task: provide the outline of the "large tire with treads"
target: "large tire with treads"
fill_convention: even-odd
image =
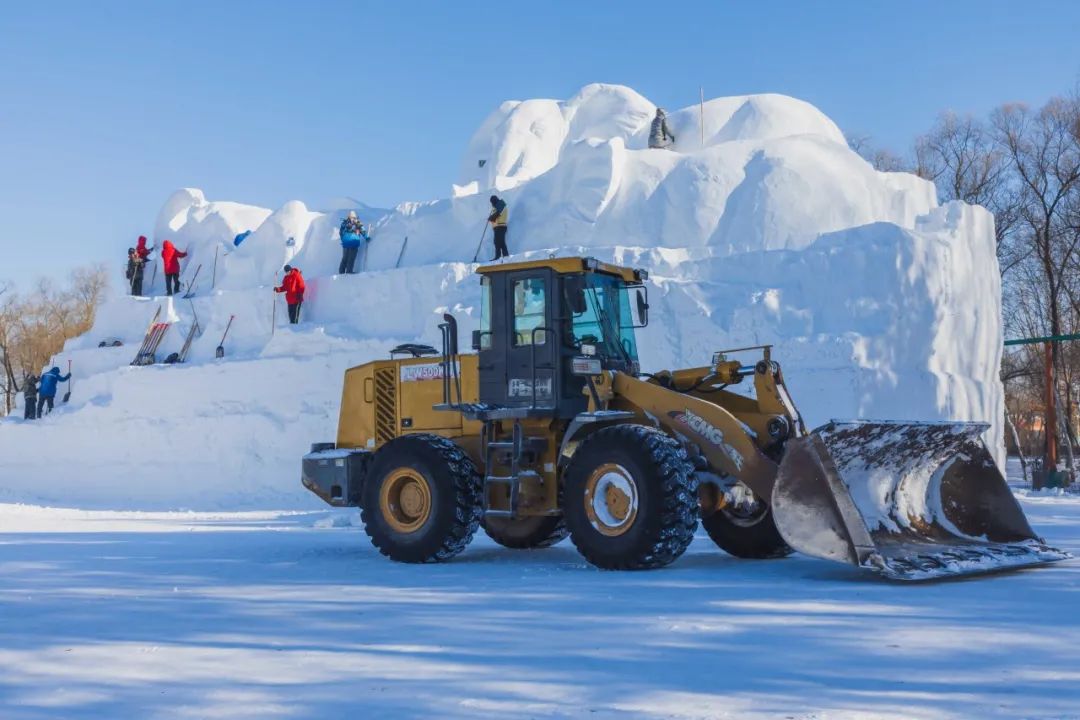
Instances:
[[[537,549],[550,547],[560,542],[569,535],[563,516],[538,516],[515,518],[484,518],[481,523],[487,535],[498,544],[511,549]]]
[[[774,522],[771,508],[764,508],[760,513],[747,518],[741,518],[730,515],[721,509],[701,516],[701,522],[706,531],[715,544],[732,556],[745,559],[768,559],[785,557],[793,552],[781,536]]]
[[[366,532],[374,546],[384,555],[396,561],[411,563],[435,562],[448,560],[463,551],[472,539],[480,522],[482,480],[469,456],[451,440],[432,434],[417,434],[400,437],[387,443],[375,453],[364,483],[361,515]]]
[[[682,447],[674,440],[656,429],[634,424],[623,424],[600,429],[586,438],[573,456],[564,476],[563,497],[564,514],[572,542],[590,563],[604,569],[645,569],[665,566],[679,557],[692,542],[700,511],[693,469]]]

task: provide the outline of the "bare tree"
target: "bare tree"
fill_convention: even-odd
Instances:
[[[1010,241],[1019,213],[1019,200],[1012,173],[1011,156],[997,142],[989,127],[972,117],[946,112],[939,116],[931,130],[917,139],[915,147],[916,173],[934,182],[942,201],[958,200],[983,206],[994,214],[996,239],[1002,274],[1006,274],[1025,257]]]
[[[885,148],[880,148],[875,145],[869,135],[850,133],[844,136],[850,148],[857,153],[873,166],[876,170],[884,172],[910,172],[912,169],[909,162],[902,157]]]
[[[1014,177],[1019,241],[1025,245],[1024,257],[1030,257],[1038,268],[1048,331],[1055,336],[1063,331],[1063,300],[1068,299],[1064,273],[1075,262],[1080,233],[1069,227],[1069,212],[1080,186],[1080,145],[1077,141],[1076,126],[1078,121],[1077,102],[1055,97],[1037,113],[1020,104],[1006,105],[994,112],[992,119],[996,143],[1007,156]]]
[[[107,275],[104,266],[94,266],[74,270],[66,287],[61,288],[51,281],[42,280],[32,292],[23,297],[0,289],[0,389],[4,396],[4,410],[9,413],[14,405],[15,395],[22,390],[27,377],[38,374],[53,356],[62,350],[66,341],[89,330],[93,323],[95,312],[107,288]]]

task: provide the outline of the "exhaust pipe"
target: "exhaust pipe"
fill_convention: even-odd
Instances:
[[[787,443],[772,496],[773,517],[783,538],[795,550],[816,557],[853,564],[897,580],[923,580],[1044,564],[1070,558],[1070,554],[1046,545],[1032,529],[981,437],[987,423],[832,422]]]

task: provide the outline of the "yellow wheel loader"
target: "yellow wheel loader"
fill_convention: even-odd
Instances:
[[[667,566],[687,549],[700,522],[719,547],[740,558],[777,558],[796,551],[873,570],[891,578],[913,580],[1040,564],[1068,557],[1036,537],[980,437],[986,426],[974,423],[833,422],[808,433],[767,346],[717,352],[706,367],[641,373],[635,330],[648,320],[647,273],[582,257],[480,266],[481,298],[480,328],[472,334],[473,353],[459,353],[456,319],[444,315],[441,351],[422,345],[401,346],[386,360],[370,362],[346,371],[336,442],[315,444],[302,463],[302,484],[332,506],[359,506],[366,531],[377,550],[394,560],[414,563],[448,560],[466,548],[480,524],[494,541],[509,548],[541,548],[569,538],[588,562],[608,570]]]

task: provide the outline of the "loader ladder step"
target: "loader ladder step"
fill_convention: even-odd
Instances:
[[[485,422],[482,434],[482,442],[485,458],[484,498],[483,510],[486,517],[514,517],[517,512],[520,486],[522,476],[537,477],[535,470],[521,468],[521,462],[526,451],[537,451],[546,446],[546,439],[538,437],[526,437],[519,421],[514,421],[511,440],[494,440],[495,422]],[[508,486],[510,497],[509,510],[492,508],[489,503],[489,489],[494,485]],[[504,475],[497,475],[494,471],[496,456],[502,452],[509,454],[509,473]]]

